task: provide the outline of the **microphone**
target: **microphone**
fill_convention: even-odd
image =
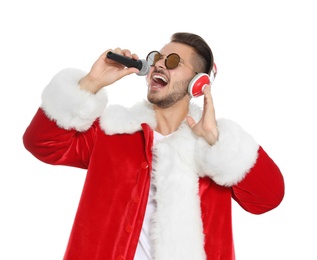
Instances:
[[[124,65],[127,67],[133,67],[138,69],[139,70],[139,74],[138,72],[137,75],[142,76],[147,75],[150,69],[150,67],[146,60],[137,60],[121,55],[114,53],[110,51],[110,52],[107,53],[107,58],[108,58]]]

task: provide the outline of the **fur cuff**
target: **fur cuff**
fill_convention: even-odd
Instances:
[[[50,119],[55,120],[58,125],[63,128],[68,129],[74,128],[78,131],[84,131],[88,129],[96,119],[96,118],[100,116],[107,103],[107,97],[103,89],[98,92],[99,93],[94,94],[84,90],[81,90],[78,84],[79,80],[87,74],[79,69],[64,69],[55,75],[51,81],[42,92],[42,107],[46,114]]]
[[[215,145],[211,146],[202,139],[199,140],[196,154],[196,158],[200,165],[199,165],[202,172],[201,176],[210,176],[217,184],[225,186],[231,186],[241,181],[253,166],[257,159],[259,146],[251,136],[235,123],[227,119],[222,119],[217,121],[219,134],[219,139]]]

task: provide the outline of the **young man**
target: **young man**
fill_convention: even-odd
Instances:
[[[284,197],[284,182],[279,168],[256,141],[238,125],[227,119],[216,119],[209,84],[203,89],[204,105],[202,109],[191,102],[188,86],[197,73],[206,73],[213,77],[212,70],[214,63],[211,49],[200,36],[188,33],[176,33],[160,51],[151,52],[147,58],[151,68],[146,78],[148,87],[148,101],[141,102],[130,108],[125,108],[117,105],[107,106],[107,97],[103,89],[125,76],[140,72],[135,68],[126,68],[119,63],[106,58],[109,51],[132,58],[139,59],[136,54],[118,48],[105,51],[94,64],[88,74],[76,69],[65,69],[55,76],[42,93],[42,104],[25,132],[23,139],[26,149],[41,161],[51,164],[64,165],[88,169],[87,175],[64,259],[69,260],[77,259],[90,260],[109,259],[200,260],[204,259],[235,260],[231,218],[231,204],[232,198],[245,210],[254,214],[261,214],[277,207]]]

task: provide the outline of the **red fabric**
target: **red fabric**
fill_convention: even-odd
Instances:
[[[209,177],[200,178],[200,188],[201,206],[202,216],[205,238],[205,251],[208,257],[207,260],[235,260],[235,255],[233,241],[231,211],[231,189],[226,187],[215,184]]]
[[[82,194],[64,258],[66,260],[81,260],[120,259],[133,260],[142,224],[149,192],[150,180],[150,175],[152,168],[152,156],[151,149],[153,141],[153,132],[147,125],[143,125],[143,130],[133,134],[107,135],[101,130],[97,121],[88,131],[81,133],[74,131],[66,131],[56,126],[55,122],[49,120],[40,108],[23,136],[24,145],[34,156],[45,163],[65,165],[88,169]],[[233,197],[245,210],[255,214],[260,214],[276,207],[283,198],[283,179],[277,167],[261,147],[257,162],[245,178],[238,185],[231,187],[225,187],[217,185],[208,177],[200,178],[200,190],[202,218],[205,237],[205,249],[208,260],[235,260],[231,218],[231,202]]]
[[[282,200],[284,195],[284,180],[282,174],[277,166],[269,156],[268,156],[261,146],[258,151],[258,156],[256,164],[254,166],[242,181],[241,181],[236,185],[232,187],[232,196],[234,200],[236,200],[239,205],[247,211],[254,214],[261,214],[266,212],[278,206]]]

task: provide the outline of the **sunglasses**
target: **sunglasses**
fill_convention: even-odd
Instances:
[[[197,74],[199,74],[183,62],[179,55],[175,53],[170,53],[172,54],[167,55],[165,59],[165,67],[168,69],[175,69],[179,64],[182,61],[183,65],[184,65]],[[157,62],[162,59],[163,59],[164,56],[159,52],[157,51],[152,51],[147,55],[146,60],[150,66],[155,66],[156,62]]]

